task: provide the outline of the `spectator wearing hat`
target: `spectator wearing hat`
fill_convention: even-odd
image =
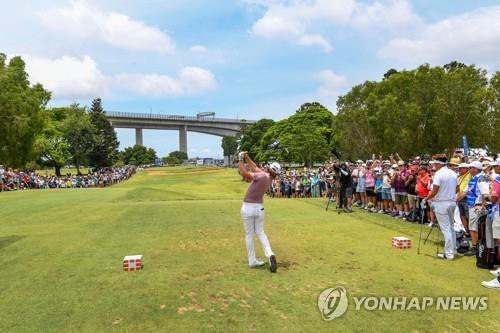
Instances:
[[[433,181],[433,185],[432,190],[426,198],[424,202],[432,200],[432,206],[445,241],[444,253],[438,254],[438,258],[450,260],[453,260],[456,252],[456,235],[453,227],[454,223],[454,213],[456,206],[457,177],[455,173],[446,166],[447,160],[445,156],[440,155],[435,157],[435,159],[431,162],[436,171]]]
[[[472,248],[463,255],[472,256],[476,255],[478,239],[478,225],[480,214],[484,207],[485,200],[489,194],[489,185],[487,176],[482,171],[483,167],[480,161],[471,161],[469,171],[471,175],[466,191],[466,195],[469,214],[469,228],[471,236]]]
[[[490,170],[490,178],[493,185],[495,181],[500,175],[500,160],[497,160],[490,163],[491,172]]]
[[[452,158],[450,159],[449,164],[450,165],[458,166],[462,161],[463,155],[461,150],[455,150],[455,151]]]
[[[458,167],[458,175],[457,180],[458,184],[457,195],[457,207],[458,205],[461,220],[464,227],[467,235],[469,234],[469,211],[467,201],[466,191],[469,182],[472,177],[469,171],[469,165],[465,163],[461,163]]]

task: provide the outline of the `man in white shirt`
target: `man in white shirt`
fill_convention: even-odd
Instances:
[[[436,216],[445,241],[444,253],[438,254],[438,258],[450,260],[453,260],[456,252],[456,237],[454,229],[454,214],[456,205],[457,178],[456,173],[446,167],[447,159],[443,154],[435,157],[431,163],[437,171],[434,177],[432,190],[424,201],[424,205],[427,201],[432,200],[432,207]]]

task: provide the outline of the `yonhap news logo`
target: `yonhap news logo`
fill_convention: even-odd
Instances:
[[[356,311],[362,310],[369,311],[424,311],[428,309],[432,309],[438,311],[484,311],[488,309],[488,297],[452,296],[424,297],[386,296],[379,297],[375,296],[362,296],[351,298],[354,303],[353,309]],[[339,286],[323,290],[318,297],[317,304],[323,320],[330,321],[343,315],[348,310],[349,300],[346,289],[342,286]]]
[[[339,317],[343,315],[347,311],[348,303],[347,292],[345,288],[341,286],[337,287],[324,290],[319,296],[318,299],[318,307],[324,320],[329,321]]]

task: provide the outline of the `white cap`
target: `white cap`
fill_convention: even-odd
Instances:
[[[479,169],[477,170],[482,170],[483,168],[483,164],[482,166],[481,162],[477,161],[474,161],[469,164],[469,167]]]
[[[500,166],[500,161],[496,160],[498,161],[494,161],[489,164],[491,167],[498,166]]]
[[[360,164],[364,162],[361,160],[358,160],[355,162]]]
[[[460,163],[458,166],[458,168],[469,168],[470,166],[469,164],[465,163]]]
[[[446,163],[442,161],[436,160],[432,160],[428,163],[433,164],[440,164],[445,165]]]
[[[272,162],[269,167],[270,167],[271,171],[275,174],[277,174],[277,175],[281,173],[281,168],[280,164],[276,162]]]
[[[393,164],[392,167],[393,168],[397,168],[397,164]]]

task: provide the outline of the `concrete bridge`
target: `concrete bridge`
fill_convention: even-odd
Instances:
[[[136,136],[136,144],[143,145],[143,129],[172,130],[179,130],[179,150],[187,153],[187,132],[195,132],[219,136],[236,136],[240,131],[242,125],[255,123],[254,121],[208,117],[203,114],[196,116],[163,115],[159,114],[135,113],[117,112],[105,111],[106,116],[114,128],[134,128]]]

